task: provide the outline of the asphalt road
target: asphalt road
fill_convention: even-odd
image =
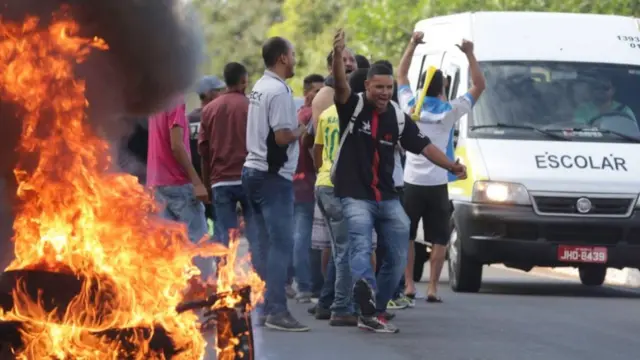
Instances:
[[[256,330],[256,356],[258,360],[527,360],[631,360],[640,358],[637,339],[640,332],[640,291],[610,287],[584,288],[577,280],[536,276],[516,271],[486,267],[483,287],[480,294],[456,294],[443,282],[441,292],[444,304],[428,304],[423,300],[418,302],[415,308],[398,311],[394,323],[402,330],[397,334],[376,334],[363,332],[355,328],[335,328],[306,314],[306,305],[291,303],[291,312],[312,329],[310,333],[284,333],[262,328]]]

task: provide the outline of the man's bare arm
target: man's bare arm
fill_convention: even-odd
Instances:
[[[414,32],[404,53],[399,64],[398,69],[398,78],[397,82],[398,86],[408,85],[410,84],[408,74],[412,58],[416,49],[419,44],[423,43],[424,33],[420,32]]]
[[[202,182],[193,165],[183,140],[184,133],[184,129],[179,126],[173,126],[170,131],[170,143],[172,152],[174,157],[180,166],[184,169],[193,185],[203,185]]]
[[[345,36],[344,32],[341,28],[336,34],[334,38],[333,60],[332,65],[332,71],[334,76],[335,82],[334,86],[335,92],[334,98],[337,103],[344,104],[347,102],[351,94],[351,90],[348,83],[345,71],[345,66],[343,61],[342,54],[345,48]]]
[[[320,167],[322,167],[323,162],[322,159],[322,154],[324,146],[320,144],[315,144],[313,147],[313,157],[314,165],[316,169],[316,171],[319,171]]]
[[[474,46],[473,42],[467,40],[463,40],[462,44],[458,46],[461,51],[465,54],[467,58],[469,63],[470,73],[472,85],[468,92],[472,96],[474,101],[477,101],[484,90],[486,86],[486,81],[478,62],[475,57],[474,50]]]

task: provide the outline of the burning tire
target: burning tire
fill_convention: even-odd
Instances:
[[[105,291],[98,291],[98,287],[107,287],[114,285],[106,279],[101,279],[88,284],[87,280],[70,274],[35,270],[6,271],[0,275],[0,307],[4,312],[9,312],[26,303],[41,304],[41,309],[50,314],[49,321],[53,324],[63,324],[68,311],[87,285],[91,288],[87,293],[89,297],[102,295],[101,298],[92,298],[88,301],[96,305],[95,311],[98,318],[105,319],[113,316],[115,309],[109,299],[104,297]],[[144,327],[119,329],[114,328],[97,331],[90,329],[84,329],[84,336],[93,337],[97,340],[116,343],[121,350],[121,355],[117,357],[124,360],[135,358],[131,354],[139,354],[141,350],[136,347],[141,343],[135,339],[143,338],[148,340],[149,346],[149,354],[156,354],[161,353],[169,360],[183,351],[176,348],[171,338],[164,328],[157,326],[153,328]],[[34,325],[28,320],[28,313],[25,313],[25,319],[0,322],[0,354],[10,353],[14,350],[21,351],[25,345],[22,340],[21,333],[25,328],[30,328]],[[15,289],[22,289],[20,293],[27,295],[29,299],[14,299]],[[20,300],[21,304],[16,304],[15,300]],[[2,357],[2,359],[12,359],[12,357]]]

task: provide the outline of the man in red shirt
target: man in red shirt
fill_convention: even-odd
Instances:
[[[216,217],[215,227],[221,231],[214,231],[216,240],[228,246],[229,240],[229,230],[239,228],[236,206],[240,203],[247,225],[252,222],[248,220],[251,215],[246,196],[242,186],[241,177],[242,168],[247,154],[246,145],[246,132],[249,101],[245,94],[248,83],[248,72],[242,64],[231,62],[224,67],[224,80],[227,86],[227,91],[216,98],[203,108],[201,116],[201,124],[198,137],[198,149],[203,161],[202,173],[206,186],[212,190],[212,200]]]
[[[311,153],[313,138],[309,135],[299,139],[300,148],[297,166],[293,181],[294,191],[294,250],[293,255],[294,275],[297,283],[298,291],[297,300],[302,303],[310,303],[312,294],[312,279],[310,261],[310,254],[315,203],[314,187],[316,178],[315,169]],[[324,77],[317,74],[311,74],[304,79],[304,104],[298,111],[298,123],[307,126],[311,123],[312,112],[311,104],[316,95],[324,85]]]
[[[205,219],[203,202],[208,202],[208,193],[192,163],[189,142],[189,132],[184,101],[181,98],[178,104],[169,110],[152,115],[149,119],[148,157],[147,168],[147,185],[153,188],[157,198],[166,205],[161,215],[168,219],[181,222],[186,224],[190,241],[197,242],[207,234],[207,224]],[[210,262],[205,259],[197,258],[194,262],[200,270],[204,278],[209,276],[211,269]]]

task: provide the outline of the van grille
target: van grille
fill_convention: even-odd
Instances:
[[[581,197],[539,196],[533,196],[537,209],[538,213],[555,214],[567,214],[584,215],[577,211],[576,203]],[[625,198],[587,198],[591,201],[592,209],[586,215],[623,215],[627,214],[635,199]]]

